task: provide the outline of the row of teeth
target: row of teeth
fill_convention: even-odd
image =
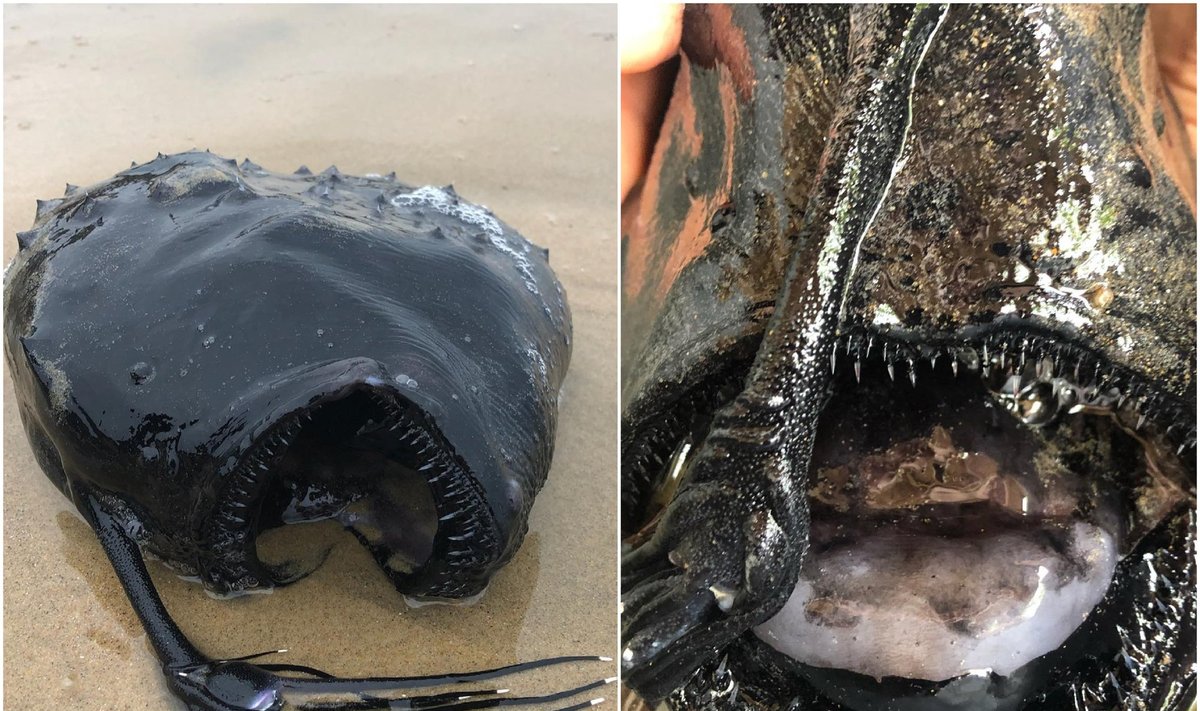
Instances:
[[[1165,424],[1164,433],[1177,443],[1177,455],[1196,446],[1196,427],[1182,423],[1190,419],[1140,384],[1131,384],[1114,369],[1105,369],[1095,357],[1035,338],[985,340],[977,346],[914,346],[886,341],[878,342],[875,336],[841,337],[831,354],[830,367],[834,374],[842,357],[852,360],[855,379],[861,381],[862,363],[876,356],[884,362],[889,376],[894,382],[898,364],[907,367],[908,379],[913,387],[917,387],[918,365],[924,363],[933,371],[944,357],[955,377],[963,371],[980,376],[996,398],[1015,416],[1031,426],[1051,423],[1059,413],[1116,414],[1132,429],[1141,430],[1151,421]]]
[[[416,469],[427,481],[434,498],[445,503],[446,514],[439,516],[439,529],[444,526],[450,527],[444,538],[444,559],[451,568],[474,570],[487,565],[489,553],[498,543],[492,539],[493,533],[480,525],[484,512],[467,512],[465,502],[475,500],[468,491],[468,477],[454,476],[459,470],[449,454],[437,444],[424,427],[420,426],[397,402],[372,391],[370,398],[388,413],[389,431],[395,431],[402,426],[406,428],[399,441],[403,445],[410,448],[423,463]],[[458,597],[465,589],[467,581],[448,578],[441,581],[437,590],[431,591],[434,595],[451,598]]]
[[[835,374],[849,359],[856,378],[860,380],[863,361],[880,358],[893,381],[906,368],[909,382],[916,388],[919,364],[932,370],[947,365],[956,376],[964,371],[981,377],[1001,403],[1026,423],[1037,425],[1051,423],[1058,413],[1121,414],[1125,425],[1137,431],[1154,422],[1175,445],[1177,455],[1195,448],[1197,435],[1192,416],[1179,406],[1164,401],[1130,376],[1123,377],[1086,351],[1037,337],[989,337],[973,345],[929,346],[893,342],[880,337],[861,333],[841,336],[831,354],[830,367]],[[679,403],[679,407],[663,414],[652,428],[635,440],[636,446],[621,455],[627,478],[622,497],[628,507],[638,498],[639,479],[665,467],[678,441],[682,413],[695,413],[723,400],[722,396],[711,394],[707,397]],[[736,391],[740,386],[741,378],[726,383]]]

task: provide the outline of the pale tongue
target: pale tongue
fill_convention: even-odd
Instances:
[[[1064,552],[1052,551],[1046,531],[1003,532],[981,537],[947,539],[881,528],[852,543],[809,554],[794,592],[779,613],[755,629],[756,635],[782,653],[811,666],[846,669],[877,678],[892,676],[939,681],[984,669],[1006,676],[1031,660],[1060,646],[1105,594],[1118,559],[1113,538],[1094,525],[1073,523]]]

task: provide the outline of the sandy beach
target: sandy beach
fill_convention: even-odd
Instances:
[[[150,570],[169,609],[195,644],[210,655],[228,657],[287,647],[286,662],[314,666],[339,675],[422,674],[483,668],[560,654],[616,655],[616,57],[616,9],[596,6],[274,6],[9,6],[4,9],[5,66],[4,259],[16,252],[15,233],[32,224],[35,199],[61,196],[65,182],[87,185],[155,155],[197,148],[289,172],[302,163],[317,171],[331,164],[350,174],[390,172],[409,184],[448,184],[550,250],[552,265],[564,285],[574,317],[574,352],[564,388],[554,466],[532,512],[529,536],[511,564],[497,575],[483,600],[473,606],[408,608],[361,545],[335,526],[325,531],[336,543],[326,563],[308,579],[270,593],[221,602],[154,562]],[[183,709],[165,688],[155,657],[96,539],[78,514],[36,467],[17,416],[10,378],[4,378],[4,707],[11,709]],[[615,674],[615,666],[596,664],[505,680],[518,692],[549,692]],[[601,708],[616,709],[614,687],[590,695],[610,697]]]

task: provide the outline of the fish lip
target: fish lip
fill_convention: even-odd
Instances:
[[[502,563],[503,545],[493,511],[482,488],[428,413],[396,387],[381,365],[370,359],[362,358],[321,366],[272,388],[285,393],[248,431],[220,479],[211,515],[201,525],[201,549],[208,551],[198,568],[202,583],[221,594],[236,595],[289,582],[274,579],[267,566],[257,558],[258,510],[274,477],[271,469],[282,458],[290,437],[319,408],[358,393],[365,393],[393,414],[402,414],[416,432],[416,447],[422,447],[422,458],[438,465],[423,474],[435,506],[438,522],[428,559],[408,574],[385,568],[383,558],[375,558],[398,591],[414,599],[462,599],[484,591],[491,573]],[[322,381],[318,374],[337,369],[337,377]]]

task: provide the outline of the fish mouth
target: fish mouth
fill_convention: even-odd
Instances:
[[[309,402],[274,419],[250,444],[224,482],[216,515],[211,518],[201,539],[210,542],[213,563],[201,569],[201,578],[210,589],[230,595],[293,582],[319,566],[328,552],[327,542],[313,542],[313,550],[288,550],[283,560],[276,551],[259,551],[262,534],[279,527],[333,520],[339,523],[367,549],[399,592],[412,602],[458,601],[482,594],[503,550],[485,492],[427,414],[397,391],[377,382],[355,382],[313,397]]]
[[[1020,675],[1026,666],[1064,645],[1115,585],[1123,560],[1168,519],[1194,507],[1195,412],[1184,400],[1156,387],[1152,379],[1113,363],[1076,339],[1026,323],[983,326],[940,339],[895,330],[855,330],[839,337],[831,362],[834,386],[820,419],[808,476],[811,513],[809,548],[796,586],[782,608],[739,643],[769,647],[801,668],[832,671],[864,685],[890,679],[937,684],[964,677]],[[659,470],[641,489],[641,530],[626,528],[632,542],[649,536],[663,507],[686,478],[689,459],[706,435],[710,414],[739,391],[750,363],[743,360],[706,384],[704,393],[689,393],[663,420],[672,426],[646,429],[652,441],[676,443],[635,459]]]

